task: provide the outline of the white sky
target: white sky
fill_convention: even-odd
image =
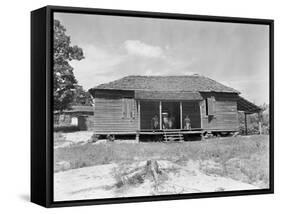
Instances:
[[[257,104],[269,103],[269,27],[264,25],[242,24],[177,20],[125,17],[63,13],[55,13],[55,19],[60,20],[67,30],[66,32],[71,38],[72,45],[77,45],[83,49],[86,58],[80,61],[72,61],[71,64],[74,68],[74,73],[79,83],[87,90],[97,85],[121,78],[128,75],[180,75],[201,74],[240,91],[242,96]]]

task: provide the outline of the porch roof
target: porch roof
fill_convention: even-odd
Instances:
[[[135,99],[154,100],[204,100],[199,92],[189,92],[171,91],[148,91],[136,90],[135,93]]]
[[[238,112],[239,111],[243,111],[247,114],[259,113],[261,110],[261,108],[254,104],[244,98],[240,96],[238,96],[237,105]]]

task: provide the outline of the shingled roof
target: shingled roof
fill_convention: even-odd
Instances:
[[[220,92],[237,93],[241,93],[234,89],[217,82],[209,78],[199,75],[188,75],[183,76],[128,76],[115,81],[99,85],[92,90],[100,89],[123,90],[146,91],[171,92],[171,91],[178,92]]]

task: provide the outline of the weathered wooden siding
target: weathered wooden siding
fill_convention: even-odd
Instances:
[[[94,116],[92,115],[90,115],[86,117],[86,122],[87,130],[93,130],[94,128]]]
[[[132,110],[134,111],[133,117],[124,117],[123,112],[124,107],[123,106],[123,98],[116,98],[109,99],[99,98],[95,98],[94,120],[94,124],[93,124],[95,133],[96,132],[105,132],[103,133],[110,132],[135,132],[137,129],[138,125],[137,108],[136,101],[133,102]]]
[[[141,130],[150,129],[152,129],[152,119],[156,114],[160,119],[159,112],[159,102],[147,101],[140,101],[140,110]]]
[[[183,129],[184,127],[184,120],[186,116],[187,115],[188,115],[191,122],[191,128],[201,128],[201,124],[200,109],[199,102],[182,102],[182,107],[183,125]]]
[[[96,91],[95,96],[94,122],[89,127],[94,127],[94,131],[101,133],[109,133],[136,132],[139,128],[142,130],[148,130],[152,129],[151,119],[157,114],[160,119],[159,110],[159,101],[148,101],[140,100],[140,116],[137,110],[137,102],[134,98],[134,93],[127,91],[111,91],[105,90],[103,91]],[[207,130],[233,131],[238,129],[237,95],[234,93],[201,93],[203,100],[194,102],[192,101],[182,101],[182,119],[184,120],[185,116],[188,115],[191,121],[191,128],[200,128]],[[124,102],[132,101],[132,114],[126,113],[124,117]],[[210,115],[206,115],[206,104],[212,102],[212,106],[209,110]],[[162,100],[162,110],[165,110],[165,102]],[[140,128],[139,125],[139,117],[140,119]]]
[[[206,115],[206,102],[205,100],[201,101],[202,123],[202,128],[208,130],[237,130],[238,128],[238,116],[237,105],[236,96],[231,94],[218,94],[212,93],[214,94],[208,94],[203,98],[206,99],[211,96],[215,97],[214,98],[214,110],[213,115]]]

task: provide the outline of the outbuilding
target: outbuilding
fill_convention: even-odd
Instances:
[[[70,107],[70,108],[63,111],[58,111],[54,112],[54,126],[55,130],[66,131],[77,131],[92,130],[93,128],[94,107],[92,106],[78,105],[74,105]]]

